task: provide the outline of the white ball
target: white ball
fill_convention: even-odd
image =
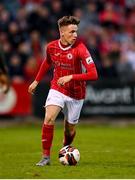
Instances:
[[[80,158],[80,154],[79,150],[72,146],[68,145],[69,146],[66,146],[60,149],[59,154],[59,160],[62,165],[75,165],[79,162]]]

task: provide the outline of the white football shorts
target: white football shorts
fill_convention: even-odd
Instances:
[[[56,90],[52,89],[50,89],[46,100],[45,107],[49,105],[56,105],[61,107],[62,109],[62,113],[63,111],[64,115],[69,123],[73,124],[77,124],[78,122],[78,118],[79,120],[81,110],[83,105],[84,99],[78,100],[77,100],[65,95],[62,93]]]

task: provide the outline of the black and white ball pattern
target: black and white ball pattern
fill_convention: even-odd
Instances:
[[[68,145],[69,146],[66,146],[60,149],[59,154],[59,160],[62,165],[75,165],[79,162],[80,158],[80,154],[79,150],[72,146]]]

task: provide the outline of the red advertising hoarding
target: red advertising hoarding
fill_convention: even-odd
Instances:
[[[20,82],[22,83],[13,83],[8,93],[6,94],[0,93],[0,115],[30,115],[31,113],[31,107],[32,105],[31,96],[28,92],[28,88],[29,84],[25,82]]]

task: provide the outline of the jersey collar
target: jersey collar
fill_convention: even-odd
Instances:
[[[70,45],[66,47],[65,48],[61,46],[60,40],[58,40],[58,44],[60,48],[61,49],[65,51],[66,50],[70,49],[72,46],[73,45]]]

